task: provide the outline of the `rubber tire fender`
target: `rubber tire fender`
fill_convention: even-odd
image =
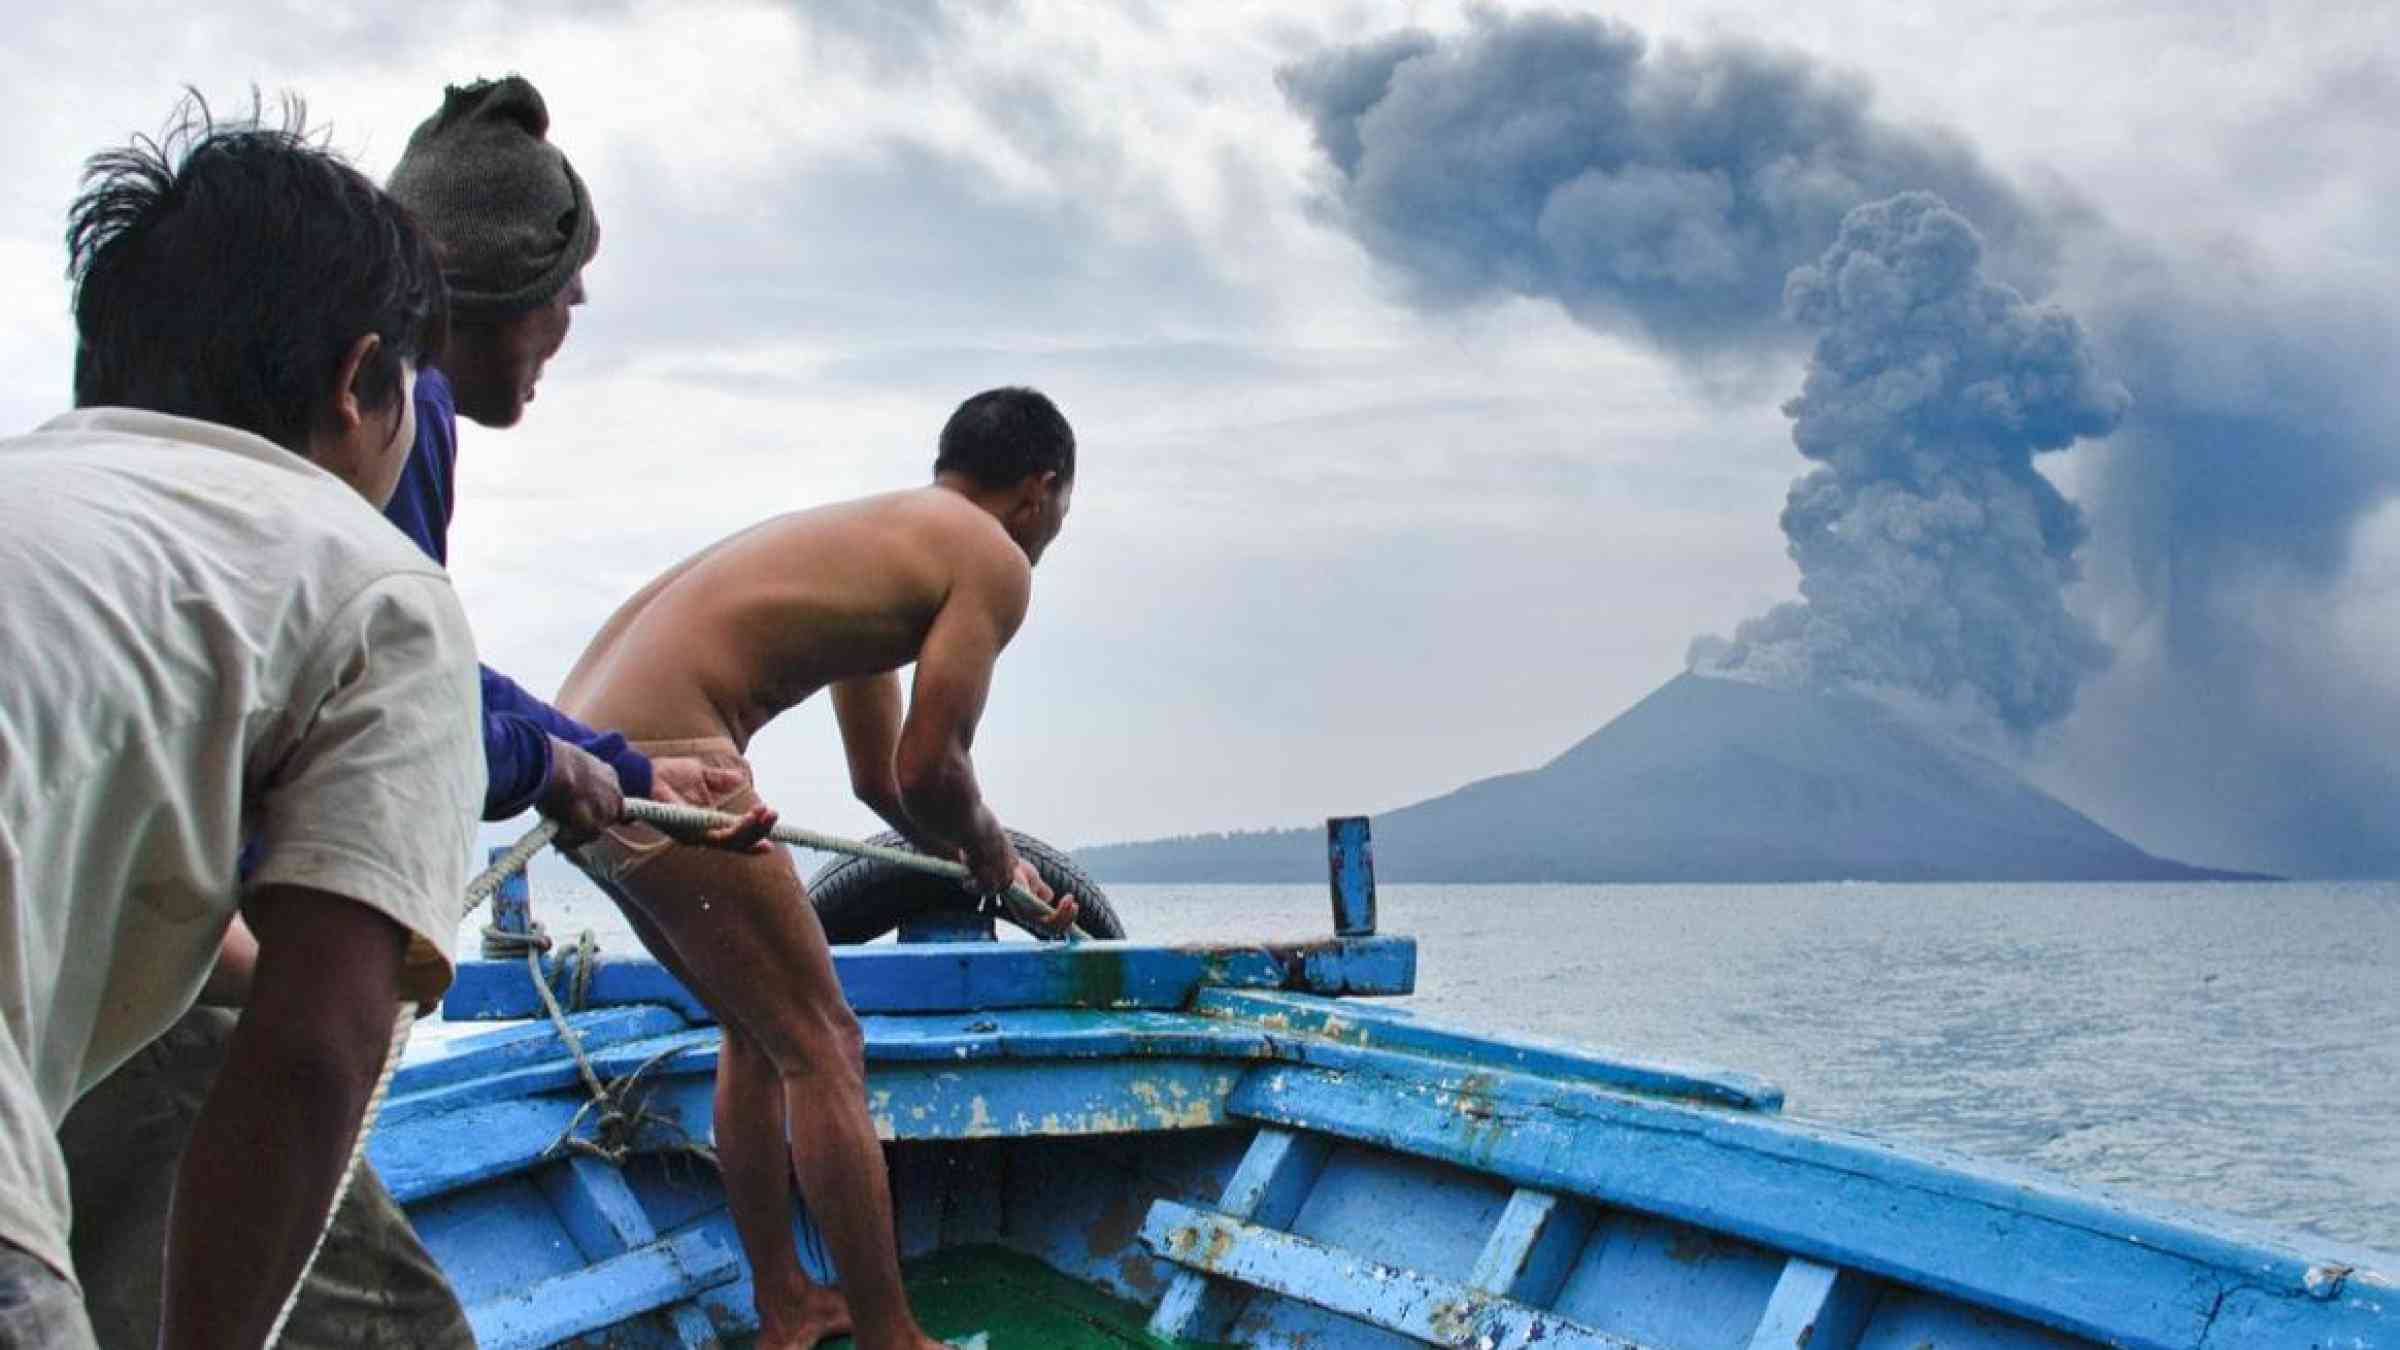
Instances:
[[[886,861],[844,855],[825,864],[805,884],[829,942],[838,945],[868,942],[921,915],[946,912],[972,913],[978,899],[953,880],[920,872]],[[1008,830],[1008,836],[1021,858],[1031,865],[1055,894],[1074,894],[1080,907],[1075,929],[1093,939],[1124,939],[1124,926],[1100,887],[1062,851],[1020,831]],[[911,848],[896,832],[873,835],[867,842],[886,847]]]

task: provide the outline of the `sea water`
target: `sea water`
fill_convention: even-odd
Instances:
[[[1787,1090],[1787,1114],[1954,1150],[2388,1250],[2400,1250],[2400,883],[1381,887],[1381,931],[1419,939],[1418,1015],[1766,1076]],[[1326,887],[1117,885],[1106,890],[1134,940],[1166,942],[1301,938],[1329,931]],[[634,940],[603,899],[572,882],[538,881],[535,909],[554,934],[592,925],[609,951],[632,951]]]

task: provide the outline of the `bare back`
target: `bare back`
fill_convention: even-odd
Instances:
[[[993,616],[1010,633],[1021,620],[1030,567],[1023,551],[992,516],[953,490],[931,486],[824,506],[777,517],[702,550],[639,590],[601,627],[559,691],[558,707],[587,723],[617,729],[638,742],[727,735],[739,748],[774,717],[829,684],[898,668],[916,659],[937,617],[960,590],[1002,573],[998,593],[1018,596],[1013,612]],[[990,594],[989,584],[965,588]]]

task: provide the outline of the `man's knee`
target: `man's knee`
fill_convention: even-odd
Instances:
[[[864,1077],[864,1041],[862,1028],[848,1005],[837,997],[829,1003],[814,1000],[802,1001],[779,1016],[771,1039],[752,1040],[752,1047],[771,1062],[774,1070],[782,1079],[855,1079]]]

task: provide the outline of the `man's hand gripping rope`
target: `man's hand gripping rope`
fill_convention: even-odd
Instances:
[[[722,848],[763,850],[769,840],[808,849],[871,859],[958,881],[971,880],[970,870],[961,862],[829,835],[776,823],[773,812],[761,806],[740,817],[684,805],[628,797],[624,802],[625,819],[650,825],[680,840]],[[1059,897],[1055,906],[1039,897],[1020,880],[996,897],[1004,913],[1014,923],[1046,938],[1068,934],[1079,910],[1072,895]]]

